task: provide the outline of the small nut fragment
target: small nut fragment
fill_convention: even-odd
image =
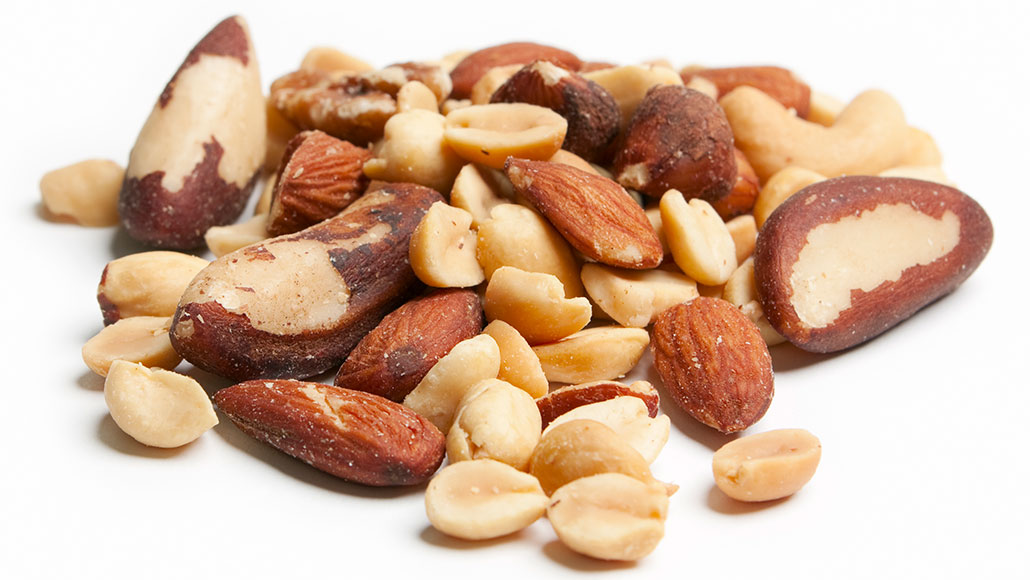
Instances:
[[[847,104],[830,95],[816,91],[812,91],[810,97],[810,106],[809,113],[807,117],[808,121],[827,127],[831,127]]]
[[[618,326],[608,326],[585,329],[552,343],[534,346],[533,350],[539,358],[545,375],[551,382],[576,383],[615,379],[624,376],[637,364],[647,347],[649,340],[648,332],[640,328],[629,328]]]
[[[811,91],[808,85],[798,79],[791,70],[773,66],[744,66],[740,67],[714,68],[693,71],[689,76],[691,80],[697,78],[704,78],[716,85],[719,99],[737,87],[746,85],[762,91],[789,109],[793,109],[800,118],[805,119],[809,117]]]
[[[216,258],[227,254],[252,244],[268,239],[267,226],[268,218],[266,214],[259,214],[241,223],[225,226],[216,226],[208,229],[204,237],[206,244]]]
[[[499,537],[524,529],[545,514],[548,500],[535,477],[504,464],[490,459],[468,460],[446,466],[431,479],[425,493],[425,506],[427,517],[434,528],[448,535],[467,540],[481,540]]]
[[[493,208],[503,204],[507,204],[513,196],[512,188],[506,177],[497,170],[468,163],[459,172],[454,181],[450,194],[450,204],[469,212],[473,217],[472,226],[477,229],[484,223],[491,219],[491,212]]]
[[[499,268],[507,266],[530,272],[537,272],[553,275],[561,281],[567,298],[580,297],[585,295],[579,274],[579,265],[569,245],[547,220],[531,209],[517,204],[505,203],[492,208],[488,221],[481,222],[478,229],[477,256],[488,281]]]
[[[362,60],[332,47],[322,46],[314,46],[303,57],[300,67],[303,70],[312,70],[330,73],[335,72],[361,72],[373,70],[373,66]]]
[[[272,197],[277,183],[276,175],[273,173],[266,178],[254,210],[254,215],[267,215],[270,210]],[[276,171],[281,160],[281,153],[277,158],[275,167],[272,168],[271,171]]]
[[[731,441],[715,452],[712,467],[717,487],[733,499],[750,502],[768,501],[790,496],[802,488],[814,475],[821,456],[821,443],[815,436],[803,429],[781,429],[751,435]]]
[[[429,420],[443,433],[447,433],[451,426],[459,404],[464,394],[476,384],[487,379],[496,378],[500,368],[500,353],[496,343],[490,336],[482,334],[458,343],[432,367],[415,388],[403,399],[403,404]]]
[[[92,371],[101,376],[107,376],[111,364],[117,359],[141,364],[147,367],[159,367],[172,370],[183,360],[172,347],[168,334],[172,318],[168,317],[137,316],[120,320],[104,328],[96,335],[86,342],[82,349],[83,360]]]
[[[768,347],[786,342],[785,338],[773,329],[766,317],[758,300],[758,294],[754,274],[754,258],[748,257],[736,270],[724,286],[721,297],[725,300],[738,307],[758,328]]]
[[[64,219],[86,226],[103,227],[117,225],[119,221],[118,206],[118,199],[125,171],[123,167],[113,161],[100,159],[89,159],[45,173],[40,182],[40,188],[43,206],[49,215],[56,219]]]
[[[494,67],[488,70],[472,87],[469,99],[473,105],[487,104],[491,102],[491,98],[497,89],[502,86],[517,72],[524,67],[521,63]],[[509,102],[519,102],[517,101],[506,101]]]
[[[504,381],[496,379],[486,379],[471,387],[464,395],[458,405],[452,426],[448,432],[446,441],[448,460],[452,463],[476,459],[493,459],[524,471],[541,435],[541,421],[539,411],[532,397],[524,391]]]
[[[208,265],[209,261],[187,254],[170,251],[151,251],[133,254],[111,261],[105,267],[96,294],[106,324],[111,324],[122,318],[137,316],[172,316],[184,291],[196,274]]]
[[[547,394],[549,385],[540,363],[539,359],[528,343],[516,329],[502,320],[494,320],[483,329],[483,333],[488,335],[495,339],[499,348],[501,359],[500,369],[497,377],[527,392],[532,398],[537,399]]]
[[[713,207],[725,221],[752,211],[760,190],[760,183],[758,177],[753,168],[739,149],[733,148],[736,162],[737,176],[732,189],[726,196],[711,203]]]
[[[524,65],[537,60],[546,60],[573,70],[578,70],[582,63],[576,55],[564,50],[550,46],[527,42],[513,42],[484,48],[470,53],[454,66],[450,73],[453,84],[452,97],[458,99],[468,98],[475,83],[485,74],[493,68],[508,65]]]
[[[726,227],[733,239],[738,265],[750,257],[753,252],[757,237],[757,225],[754,216],[750,214],[745,214],[732,219],[726,222]]]
[[[583,75],[586,79],[595,82],[608,91],[614,98],[619,107],[621,115],[621,127],[627,127],[635,111],[649,89],[659,85],[682,85],[683,81],[679,74],[669,68],[661,66],[629,65],[594,70]]]
[[[691,199],[688,203],[678,190],[670,190],[661,198],[660,207],[662,224],[674,260],[683,272],[701,284],[712,286],[723,284],[737,267],[735,244],[726,225],[710,205],[702,199]]]
[[[416,110],[425,110],[435,113],[439,113],[439,104],[436,96],[430,88],[420,81],[414,80],[406,83],[399,89],[396,97],[398,112],[401,113]]]
[[[546,160],[560,149],[566,134],[568,123],[563,117],[547,108],[521,103],[495,103],[482,105],[474,105],[452,111],[446,116],[444,137],[448,145],[462,158],[500,170],[509,156],[529,159]]]
[[[619,473],[602,473],[573,481],[554,492],[547,507],[547,517],[562,543],[577,553],[604,560],[632,561],[641,559],[651,553],[664,536],[664,525],[669,503],[668,496],[659,488]]]
[[[541,414],[542,423],[545,428],[556,418],[578,407],[623,396],[638,397],[646,406],[648,415],[653,418],[658,416],[659,404],[659,393],[651,383],[644,381],[636,381],[628,385],[613,381],[598,381],[573,385],[568,385],[554,389],[536,401]]]
[[[564,422],[580,419],[591,419],[609,426],[625,441],[638,451],[649,464],[655,461],[668,439],[670,431],[670,419],[666,414],[651,418],[647,407],[643,400],[634,396],[618,396],[607,400],[579,406],[554,419],[544,431],[544,435]]]
[[[754,215],[757,228],[761,228],[772,212],[788,198],[805,187],[826,180],[825,176],[802,167],[788,166],[778,171],[770,177],[760,191],[754,206]]]
[[[591,299],[614,320],[623,326],[643,328],[651,324],[661,312],[676,304],[689,301],[698,296],[697,286],[694,281],[681,273],[659,269],[642,271],[619,269],[599,264],[584,264],[581,273],[581,279]]]
[[[424,216],[412,235],[409,251],[409,259],[413,270],[420,280],[430,286],[442,288],[451,287],[463,288],[477,285],[486,278],[476,256],[477,234],[471,230],[472,216],[464,210],[436,201]]]
[[[412,110],[393,115],[385,124],[383,138],[374,148],[374,158],[365,163],[364,172],[369,178],[387,181],[411,182],[430,187],[440,192],[448,192],[464,163],[448,145],[445,139],[445,117],[434,111]]]
[[[484,310],[488,320],[502,320],[514,327],[531,345],[555,341],[579,331],[590,322],[592,310],[589,301],[584,297],[565,298],[565,291],[560,281],[550,274],[528,272],[511,267],[505,266],[496,270],[488,283],[484,300]]]
[[[218,423],[211,401],[199,383],[190,377],[161,369],[149,369],[141,364],[116,359],[110,366],[104,386],[105,401],[112,417],[120,429],[137,441],[149,446],[167,448],[179,447],[193,441]]]

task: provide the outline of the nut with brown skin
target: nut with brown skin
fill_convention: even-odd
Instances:
[[[320,470],[351,482],[372,486],[416,485],[427,481],[442,463],[445,443],[444,435],[427,420],[403,406],[373,394],[316,383],[288,380],[253,380],[220,390],[214,397],[215,405],[244,433]]]
[[[328,135],[320,131],[303,131],[289,142],[277,175],[271,201],[266,231],[271,237],[294,233],[336,215],[364,193],[369,181],[363,171],[363,164],[373,157],[369,151]]]
[[[583,171],[564,164],[509,158],[505,165],[505,170],[517,193],[528,199],[575,249],[592,259],[613,266],[634,269],[646,269],[655,267],[661,262],[663,255],[661,243],[643,210],[621,186],[610,179]]]
[[[651,383],[644,381],[636,381],[628,385],[614,381],[598,381],[594,382],[563,386],[553,390],[536,401],[541,414],[542,424],[545,429],[556,418],[578,407],[608,400],[623,396],[634,396],[643,401],[651,418],[656,417],[659,409],[659,393]]]
[[[342,363],[352,348],[387,314],[421,286],[407,261],[410,236],[430,204],[443,198],[434,190],[411,184],[385,184],[366,194],[334,218],[295,234],[283,236],[224,255],[198,274],[182,296],[171,330],[172,344],[189,362],[210,372],[238,380],[258,377],[301,378],[315,375]]]
[[[700,422],[725,433],[742,431],[757,422],[767,410],[773,397],[773,378],[771,358],[758,328],[739,310],[727,301],[702,296],[690,302],[673,307],[662,314],[654,325],[651,342],[655,366],[670,396],[677,405]]]
[[[755,171],[748,161],[745,155],[738,149],[734,147],[734,154],[737,170],[737,177],[729,194],[713,202],[712,206],[724,221],[728,221],[735,217],[751,212],[755,204],[761,188],[759,179]]]
[[[610,93],[598,84],[568,70],[547,61],[535,61],[518,71],[494,92],[490,102],[499,103],[522,102],[546,107],[558,113],[568,121],[568,128],[562,148],[572,152],[590,162],[600,162],[618,134],[621,119],[619,107]]]
[[[193,278],[210,263],[206,259],[183,253],[168,251],[151,251],[132,254],[111,261],[105,266],[97,290],[97,298],[106,326],[121,319],[138,316],[172,316],[183,293]]]
[[[796,111],[798,117],[807,119],[809,115],[811,92],[809,86],[797,78],[794,73],[784,68],[775,66],[744,66],[740,67],[715,68],[696,70],[682,75],[685,83],[695,76],[706,79],[716,85],[719,99],[737,87],[744,85],[754,87],[771,96],[785,107]]]
[[[888,330],[928,304],[958,287],[977,268],[993,242],[993,227],[985,211],[972,199],[955,188],[922,180],[863,176],[850,176],[821,181],[798,192],[781,204],[761,228],[754,254],[755,275],[761,307],[772,326],[796,346],[814,352],[833,352],[860,344]]]
[[[479,79],[491,69],[501,66],[517,64],[524,65],[537,60],[544,60],[555,63],[571,70],[578,70],[582,64],[579,58],[567,51],[554,47],[528,42],[513,42],[485,48],[471,53],[459,62],[450,72],[453,87],[451,97],[457,99],[469,98],[472,88]]]
[[[385,317],[351,352],[337,374],[334,382],[338,386],[369,392],[400,402],[417,385],[433,366],[459,342],[477,335],[482,328],[483,316],[478,297],[473,290],[443,289],[411,300]]]
[[[265,157],[265,105],[257,63],[246,23],[238,16],[223,20],[195,46],[164,89],[139,134],[131,152],[119,198],[119,211],[122,223],[131,237],[152,246],[175,249],[192,249],[203,245],[203,234],[211,227],[234,222],[243,210]]]
[[[670,189],[677,189],[687,198],[701,198],[712,203],[730,194],[736,180],[737,167],[733,144],[734,137],[727,120],[717,102],[697,91],[681,86],[670,85],[652,88],[640,104],[629,125],[621,148],[615,157],[613,171],[619,184],[657,198]]]

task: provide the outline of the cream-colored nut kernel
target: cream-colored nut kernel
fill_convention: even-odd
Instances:
[[[472,105],[471,101],[468,99],[455,99],[447,98],[440,105],[440,110],[441,114],[447,115],[454,111],[468,107]]]
[[[120,320],[104,328],[81,348],[83,360],[92,371],[101,376],[107,376],[111,365],[116,359],[142,364],[147,367],[158,367],[173,370],[183,359],[172,347],[168,334],[172,318],[164,317],[139,316]]]
[[[749,257],[737,268],[723,287],[721,297],[736,306],[756,324],[767,346],[772,346],[783,343],[787,340],[776,331],[772,327],[766,318],[759,302],[754,273],[754,260]]]
[[[450,193],[450,204],[469,212],[473,216],[472,224],[473,228],[479,228],[481,224],[491,219],[491,212],[494,207],[509,203],[513,196],[511,184],[503,174],[497,170],[468,163],[459,172],[455,180]]]
[[[383,140],[376,145],[374,151],[375,157],[364,164],[364,173],[371,179],[398,182],[412,182],[444,192],[449,191],[464,162],[451,150],[444,137],[444,116],[432,111],[416,109],[395,114],[386,122]]]
[[[658,85],[682,85],[683,81],[679,74],[673,69],[662,66],[628,65],[603,69],[583,74],[584,78],[597,83],[611,93],[619,107],[622,118],[622,127],[626,128],[631,117],[649,89]]]
[[[426,513],[431,525],[441,533],[467,540],[481,540],[499,537],[516,532],[530,525],[544,515],[548,500],[535,477],[517,470],[506,464],[487,459],[460,462],[446,466],[430,480],[425,493]]]
[[[843,109],[846,105],[844,102],[830,95],[816,91],[811,91],[810,96],[810,104],[809,113],[806,119],[811,122],[827,127],[832,126]]]
[[[490,103],[491,98],[495,91],[517,72],[523,68],[524,64],[512,64],[494,67],[485,72],[472,87],[470,94],[470,100],[472,104],[477,105]]]
[[[559,149],[548,161],[552,163],[560,163],[574,167],[583,171],[597,175],[602,175],[602,171],[596,166],[588,162],[576,154],[564,149]],[[610,173],[606,178],[611,178]]]
[[[580,330],[589,323],[592,310],[589,301],[584,297],[565,298],[565,291],[559,279],[549,274],[529,272],[505,266],[496,270],[488,283],[484,299],[484,312],[488,320],[502,320],[511,325],[532,345],[556,341]]]
[[[662,225],[659,205],[655,204],[645,209],[645,214],[659,238],[662,245],[664,256],[669,256],[671,253],[668,245],[668,241]]]
[[[491,219],[480,224],[478,231],[477,256],[488,281],[499,268],[507,266],[530,272],[535,272],[553,275],[561,281],[567,298],[580,297],[586,295],[579,276],[580,266],[568,243],[549,222],[538,213],[526,207],[515,204],[502,204],[493,208],[490,213]]]
[[[582,267],[581,278],[590,297],[604,312],[621,325],[629,327],[643,328],[651,324],[662,311],[677,304],[689,301],[698,296],[697,285],[692,279],[680,273],[661,269],[649,270],[626,270],[589,262]]]
[[[534,400],[547,394],[549,385],[540,363],[539,359],[529,344],[515,328],[502,320],[494,320],[484,328],[483,333],[489,335],[496,341],[500,351],[501,361],[498,378],[526,391]]]
[[[416,81],[409,81],[402,86],[398,91],[396,98],[398,112],[406,112],[414,110],[425,110],[435,113],[439,113],[439,104],[436,96],[430,88],[423,83]]]
[[[266,215],[270,213],[272,199],[278,179],[275,174],[271,174],[265,181],[259,198],[255,206],[254,215]]]
[[[749,214],[745,214],[736,217],[726,222],[726,226],[733,240],[738,264],[742,262],[752,255],[757,239],[757,224],[753,215]]]
[[[472,287],[486,279],[476,257],[476,233],[471,230],[472,216],[464,210],[436,201],[429,209],[412,234],[409,250],[409,260],[414,273],[424,283],[433,287]]]
[[[284,116],[275,105],[270,96],[265,102],[266,126],[266,146],[263,168],[266,175],[271,176],[271,181],[275,181],[274,176],[282,160],[288,142],[301,130]],[[263,213],[268,213],[269,196],[268,203],[263,202],[265,194],[263,190],[261,199],[258,203],[254,213],[262,213],[262,205],[264,205]],[[266,181],[265,191],[270,195],[270,188]]]
[[[524,471],[540,438],[542,425],[541,416],[534,399],[526,392],[504,381],[496,379],[487,379],[475,385],[465,393],[460,402],[452,425],[447,434],[446,445],[448,460],[452,463],[476,459],[493,459]]]
[[[538,479],[545,492],[550,495],[565,484],[580,478],[603,473],[620,473],[652,485],[658,485],[651,473],[648,462],[613,430],[602,423],[588,419],[579,419],[563,423],[542,436],[531,458],[529,471]]]
[[[121,430],[139,442],[149,446],[167,448],[179,447],[193,441],[209,429],[218,424],[218,420],[209,397],[197,381],[187,376],[161,369],[149,369],[143,365],[122,360],[116,360],[111,364],[104,386],[105,401],[112,417]]]
[[[691,199],[688,203],[678,190],[670,190],[661,197],[660,208],[662,223],[674,260],[683,272],[701,284],[712,286],[723,284],[737,267],[736,250],[733,239],[725,224],[710,204],[700,199]]]
[[[878,174],[881,177],[904,177],[926,181],[930,181],[953,187],[956,185],[947,176],[941,167],[934,165],[902,165],[886,170]]]
[[[211,227],[205,234],[205,240],[206,244],[216,258],[232,252],[244,247],[268,239],[267,226],[267,213],[256,215],[244,222],[232,225]]]
[[[659,488],[618,473],[604,473],[576,480],[557,490],[550,499],[547,509],[548,519],[562,543],[575,552],[601,560],[633,561],[641,559],[654,551],[664,534],[664,526],[669,504],[668,496]]]
[[[566,120],[555,112],[544,107],[522,103],[496,103],[471,106],[452,111],[446,115],[445,138],[452,149],[465,160],[485,165],[500,170],[509,156],[537,160],[546,160],[559,150],[564,140],[568,124]]]
[[[125,169],[114,161],[99,159],[89,159],[45,173],[40,182],[40,188],[43,205],[47,213],[55,219],[68,220],[84,226],[103,227],[119,224],[118,199],[124,177]]]
[[[184,291],[190,282],[209,262],[199,257],[172,251],[149,251],[129,255],[109,262],[105,268],[97,292],[106,323],[134,316],[172,316]]]
[[[301,70],[323,71],[328,73],[341,72],[363,72],[375,69],[372,65],[358,58],[332,47],[322,46],[317,46],[310,49],[305,55],[300,65]]]
[[[496,342],[489,336],[482,334],[458,343],[432,367],[416,387],[403,399],[403,404],[428,419],[445,434],[449,431],[459,404],[462,398],[469,389],[483,380],[496,378],[500,367],[500,353]]]
[[[942,155],[933,137],[924,131],[910,126],[908,129],[908,146],[906,152],[897,165],[932,166],[940,166],[942,162]]]
[[[455,67],[459,63],[467,57],[473,51],[463,49],[461,50],[453,51],[445,55],[435,62],[444,72],[450,73]]]
[[[764,223],[775,209],[795,193],[808,186],[826,179],[824,175],[801,167],[789,166],[778,171],[767,180],[761,189],[755,203],[753,210],[756,226],[760,229]]]
[[[636,450],[649,464],[653,463],[668,440],[670,432],[670,419],[666,414],[652,418],[649,414],[647,406],[642,399],[634,396],[619,396],[610,399],[577,407],[554,419],[544,431],[544,436],[550,430],[565,422],[581,419],[591,419],[607,425]]]
[[[803,429],[780,429],[742,437],[724,445],[713,455],[713,473],[717,487],[733,499],[750,502],[768,501],[789,496],[801,489],[814,475],[821,456],[821,443],[815,436]]]
[[[625,376],[640,360],[649,343],[649,334],[643,329],[618,326],[606,326],[586,329],[551,343],[534,346],[533,350],[539,358],[545,375],[549,381],[574,384],[619,378]]]
[[[758,300],[753,300],[739,307],[742,312],[757,326],[763,339],[767,346],[771,347],[786,342],[786,338],[775,330],[769,322]]]
[[[693,75],[685,85],[688,88],[698,91],[714,100],[718,100],[718,87],[710,80],[701,76]]]

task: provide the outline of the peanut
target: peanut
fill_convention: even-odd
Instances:
[[[220,257],[249,245],[257,243],[268,238],[266,227],[267,223],[267,214],[259,214],[246,221],[238,224],[223,226],[210,227],[204,236],[205,242],[215,257]]]
[[[97,291],[97,296],[106,324],[110,324],[120,319],[135,316],[172,316],[184,291],[191,281],[209,262],[199,257],[172,251],[150,251],[129,255],[109,262],[104,269]]]
[[[436,201],[424,216],[412,235],[409,251],[409,259],[412,269],[421,281],[432,287],[469,287],[477,285],[486,278],[476,258],[476,233],[470,230],[473,216],[464,210]]]
[[[660,205],[662,225],[674,260],[683,272],[699,283],[712,286],[723,284],[737,266],[735,244],[724,222],[706,201],[692,198],[688,203],[681,193],[670,189],[661,199]]]
[[[574,333],[552,343],[539,345],[533,347],[549,382],[579,383],[615,379],[626,375],[638,362],[649,344],[648,332],[640,328],[629,328],[617,326],[591,328]]]
[[[454,421],[448,433],[446,442],[448,458],[451,463],[475,459],[493,459],[524,471],[541,435],[541,420],[540,413],[532,397],[524,391],[506,382],[496,379],[486,379],[471,387],[463,396],[457,407]]]
[[[624,395],[606,400],[577,407],[555,418],[543,432],[544,436],[551,430],[566,422],[581,419],[591,419],[607,425],[639,453],[649,464],[653,463],[666,443],[670,433],[670,418],[664,414],[653,418],[649,415],[648,407],[640,397]]]
[[[769,501],[789,496],[801,489],[814,475],[821,456],[821,445],[818,439],[807,431],[800,429],[782,429],[742,437],[723,446],[714,454],[712,466],[716,484],[724,493],[734,499],[751,502]]]
[[[444,137],[447,143],[461,157],[468,161],[484,164],[495,169],[503,168],[505,160],[510,156],[530,159],[545,160],[551,157],[561,146],[567,130],[567,121],[561,116],[547,108],[521,103],[497,103],[471,106],[452,111],[446,117]]]
[[[89,159],[45,173],[40,182],[40,188],[43,206],[50,215],[58,219],[66,219],[85,226],[103,227],[117,225],[119,221],[118,206],[118,198],[125,172],[123,167],[112,161],[100,159]]]
[[[653,323],[659,314],[667,308],[676,304],[688,301],[698,296],[697,286],[694,281],[681,273],[660,269],[642,271],[621,269],[593,263],[583,265],[581,279],[591,299],[614,320],[624,326],[643,328]]]
[[[484,299],[484,310],[488,320],[502,320],[514,327],[531,345],[555,341],[570,335],[584,328],[591,318],[592,309],[588,300],[582,297],[566,298],[564,289],[559,279],[549,274],[526,272],[513,267],[504,266],[495,271],[487,287]]]
[[[87,366],[98,375],[106,377],[114,360],[123,360],[142,364],[147,367],[159,367],[172,370],[181,362],[182,358],[172,347],[168,334],[172,318],[168,317],[137,316],[120,320],[106,327],[88,341],[82,348],[82,357]]]
[[[527,392],[532,398],[536,399],[548,394],[548,381],[543,371],[538,357],[528,343],[516,329],[502,320],[494,320],[483,329],[483,333],[489,335],[497,342],[501,358],[500,370],[497,377]]]

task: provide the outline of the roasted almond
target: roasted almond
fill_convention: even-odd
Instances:
[[[471,53],[458,63],[450,73],[453,86],[451,97],[455,99],[465,99],[470,97],[472,87],[489,70],[496,67],[516,64],[525,65],[537,60],[545,60],[571,70],[578,70],[582,64],[579,58],[567,51],[554,47],[528,42],[513,42],[485,48]]]
[[[509,158],[505,165],[505,171],[517,193],[529,200],[551,223],[572,246],[590,258],[609,265],[633,269],[646,269],[655,267],[661,262],[663,255],[661,243],[643,210],[621,186],[610,179],[583,171],[564,164]]]
[[[807,118],[809,113],[811,94],[809,86],[800,80],[790,71],[781,67],[771,66],[745,66],[737,67],[703,69],[682,75],[685,83],[692,77],[700,77],[708,80],[717,86],[719,98],[741,85],[746,85],[759,89],[775,99],[787,108],[795,110],[799,118]]]
[[[651,383],[644,381],[636,381],[628,385],[613,381],[598,381],[560,387],[536,400],[541,415],[542,425],[545,429],[556,418],[578,407],[608,400],[621,396],[633,396],[639,398],[645,403],[650,417],[657,417],[659,406],[659,393]]]
[[[654,325],[651,342],[655,366],[668,393],[678,406],[699,421],[724,433],[741,431],[757,422],[767,410],[773,397],[773,377],[771,359],[766,344],[754,323],[732,304],[724,300],[702,296],[690,302],[670,308],[661,315]]]
[[[316,383],[288,380],[253,380],[220,390],[214,397],[215,405],[244,433],[318,469],[348,481],[373,486],[415,485],[427,481],[442,463],[445,450],[445,437],[433,424],[404,406],[373,394]]]
[[[976,201],[952,187],[922,180],[863,176],[849,176],[822,181],[799,191],[778,207],[761,228],[755,247],[755,277],[762,309],[774,329],[800,348],[817,352],[832,352],[860,344],[895,326],[931,302],[955,289],[976,269],[992,245],[993,229],[990,219]]]

